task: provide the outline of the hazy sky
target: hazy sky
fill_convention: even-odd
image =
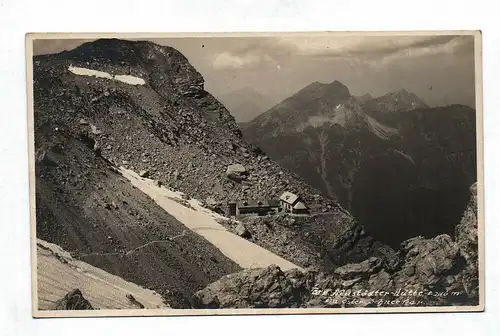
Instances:
[[[416,94],[431,106],[459,103],[475,107],[474,62],[474,36],[343,36],[335,35],[289,36],[281,35],[273,37],[202,37],[157,39],[151,40],[157,43],[174,47],[185,55],[196,69],[204,76],[207,90],[216,96],[249,87],[269,97],[275,102],[281,101],[312,82],[316,81],[327,83],[337,80],[345,84],[354,95],[361,95],[367,93],[377,96],[404,88]],[[85,40],[38,40],[34,46],[35,54],[58,52],[81,44]]]

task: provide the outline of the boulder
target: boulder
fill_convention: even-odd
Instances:
[[[387,272],[385,270],[381,270],[381,271],[375,274],[371,275],[369,280],[368,283],[370,289],[373,290],[388,290],[390,287],[392,283],[391,275]]]
[[[145,308],[143,304],[138,301],[135,298],[132,294],[127,294],[126,296],[130,303],[131,303],[136,306],[140,309],[144,309]]]
[[[422,237],[418,237],[410,239],[402,243],[402,248],[401,253],[405,255],[405,266],[398,276],[399,283],[417,283],[422,285],[429,286],[436,284],[458,264],[460,260],[459,250],[457,244],[447,235],[443,234],[432,239],[426,239]]]
[[[94,309],[88,300],[85,299],[82,293],[79,289],[74,289],[67,294],[57,303],[56,310],[92,310]]]
[[[96,135],[100,135],[104,132],[100,130],[94,125],[91,125],[91,133]]]
[[[352,279],[358,277],[368,277],[376,271],[380,269],[382,265],[381,260],[375,257],[372,257],[359,263],[347,264],[343,266],[337,268],[334,273],[344,279]]]
[[[250,232],[247,229],[243,224],[239,223],[236,228],[235,231],[238,236],[243,237],[248,237],[250,236]]]
[[[219,204],[218,203],[213,197],[208,197],[206,200],[206,205],[210,207],[215,207]]]
[[[222,206],[221,202],[218,202],[215,198],[211,197],[209,197],[205,200],[205,204],[206,208],[217,213],[221,214],[225,211],[222,210]]]
[[[243,180],[247,178],[249,174],[248,171],[243,165],[239,164],[233,164],[228,166],[226,172],[226,176],[231,179],[238,180]]]

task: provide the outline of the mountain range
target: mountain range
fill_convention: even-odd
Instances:
[[[314,82],[259,116],[242,127],[243,134],[250,141],[256,144],[280,164],[301,176],[310,184],[337,201],[380,240],[396,248],[401,241],[419,234],[431,237],[439,233],[450,233],[461,214],[454,209],[462,209],[468,201],[468,188],[476,179],[476,168],[475,111],[467,106],[458,105],[430,108],[414,94],[404,90],[374,98],[368,95],[361,97],[352,96],[347,87],[338,81],[326,84]]]

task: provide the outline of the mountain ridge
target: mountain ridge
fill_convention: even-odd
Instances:
[[[401,90],[388,93],[384,95],[365,101],[362,105],[365,113],[383,122],[389,122],[387,115],[394,113],[400,113],[419,108],[425,108],[429,107],[423,100],[413,93],[410,92],[403,88]]]

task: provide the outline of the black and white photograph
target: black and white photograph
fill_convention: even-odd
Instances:
[[[33,33],[26,36],[31,218],[33,317],[186,315],[204,315],[484,311],[484,231],[481,32],[477,31],[410,31],[404,32],[343,32],[120,34]]]

